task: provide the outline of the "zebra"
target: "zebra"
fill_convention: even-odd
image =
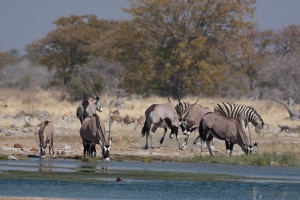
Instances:
[[[241,104],[237,104],[225,102],[220,102],[222,103],[218,103],[214,110],[215,113],[230,118],[234,118],[239,120],[242,127],[245,132],[249,122],[251,122],[255,127],[255,131],[256,133],[260,133],[263,128],[264,124],[264,122],[262,118],[254,108],[246,105]],[[227,150],[227,155],[231,155],[232,151],[228,152]],[[225,142],[226,147],[227,146],[232,144]],[[249,132],[249,138],[250,136],[250,130]],[[250,139],[250,144],[251,142],[251,137]]]
[[[240,104],[229,103],[225,102],[221,102],[214,108],[214,112],[218,114],[220,114],[226,117],[231,118],[239,119],[244,130],[246,130],[247,126],[250,121],[255,127],[255,131],[256,133],[260,133],[263,128],[264,124],[263,120],[256,110],[252,107],[246,105]]]

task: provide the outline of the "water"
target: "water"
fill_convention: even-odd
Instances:
[[[82,199],[290,199],[300,199],[300,168],[288,167],[267,167],[236,165],[230,165],[199,163],[154,162],[149,163],[135,162],[115,162],[105,163],[103,162],[89,163],[72,160],[47,159],[43,160],[36,159],[32,159],[28,161],[0,161],[0,196],[33,197],[71,198]],[[123,178],[128,174],[133,177],[138,173],[145,174],[146,179],[140,178],[125,178],[125,182],[116,182],[116,177],[121,173]],[[207,179],[191,181],[194,176],[206,176],[210,177]],[[166,176],[162,175],[158,178],[154,175],[162,171],[165,171]],[[64,176],[68,179],[60,180],[54,176],[58,174],[58,176]],[[37,180],[20,175],[27,174],[36,178]],[[47,172],[42,176],[49,176],[38,180],[42,172]],[[21,171],[22,174],[14,174],[14,170]],[[176,176],[182,176],[183,173],[183,177],[176,181]],[[171,180],[166,179],[168,173],[171,176]],[[75,179],[71,176],[80,176],[80,179]],[[89,182],[82,182],[82,179],[89,180]]]

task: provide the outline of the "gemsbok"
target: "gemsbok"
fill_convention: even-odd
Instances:
[[[96,157],[96,149],[94,148],[97,143],[101,146],[103,159],[105,161],[110,161],[109,155],[110,157],[111,143],[112,141],[109,133],[108,140],[106,140],[106,135],[104,123],[102,122],[97,114],[92,114],[94,115],[86,118],[85,118],[80,129],[80,135],[82,139],[83,143],[84,151],[84,155],[85,157],[85,152],[89,152],[89,154],[93,154],[91,153],[94,152],[94,157]]]
[[[180,117],[179,122],[181,128],[184,135],[186,135],[184,142],[180,145],[180,149],[184,150],[185,149],[187,148],[187,144],[189,137],[190,134],[199,127],[200,122],[202,118],[206,113],[213,112],[212,110],[206,107],[202,107],[201,105],[197,104],[191,104],[183,102],[178,102],[180,103],[175,106],[177,112]]]
[[[47,146],[49,148],[49,152],[50,156],[52,151],[52,155],[54,155],[53,144],[54,129],[51,121],[47,120],[43,122],[40,128],[38,133],[39,137],[40,156],[41,157],[46,155]]]
[[[148,149],[148,139],[150,135],[150,138],[151,148],[154,148],[153,143],[153,135],[157,129],[158,128],[164,128],[164,134],[160,141],[160,144],[162,144],[164,140],[165,135],[167,131],[167,128],[171,129],[171,132],[169,136],[171,138],[173,138],[175,133],[178,145],[180,145],[178,139],[178,135],[179,119],[177,114],[175,108],[172,103],[165,103],[163,104],[154,104],[149,107],[145,112],[145,120],[144,125],[141,132],[143,138],[146,134],[146,142],[145,149]]]
[[[208,149],[211,156],[214,156],[210,146],[210,143],[213,138],[217,138],[217,139],[226,141],[226,150],[228,155],[231,156],[234,144],[238,144],[246,154],[252,153],[254,146],[257,146],[257,142],[252,145],[249,142],[245,132],[241,125],[239,120],[232,118],[227,118],[212,112],[213,113],[208,113],[204,115],[200,123],[199,132],[199,136],[203,142],[205,141]],[[198,139],[196,138],[195,142]]]
[[[88,80],[89,85],[92,87],[94,94],[89,90],[87,84],[83,82],[82,83],[88,91],[90,94],[92,99],[90,99],[90,97],[87,99],[83,99],[83,100],[79,105],[77,108],[76,113],[77,118],[80,120],[81,124],[82,124],[84,119],[87,117],[91,116],[96,113],[96,111],[102,112],[102,106],[101,108],[100,98],[97,94],[94,88],[90,82]]]

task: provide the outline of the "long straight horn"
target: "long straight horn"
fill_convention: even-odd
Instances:
[[[182,118],[185,118],[191,109],[196,105],[200,98],[198,98],[196,102],[191,106],[189,107],[185,113],[184,113]]]
[[[169,103],[171,103],[170,99],[168,95],[168,93],[166,94],[168,99]]]
[[[89,84],[92,88],[94,93],[96,96],[96,98],[94,99],[99,100],[99,94],[98,96],[93,86],[90,82],[91,81],[87,80]]]
[[[179,105],[178,103],[179,107],[180,105],[181,101],[180,103],[181,97],[179,95],[178,88],[176,88],[176,92]],[[179,116],[181,120],[182,118],[182,116],[181,109],[179,109]]]
[[[110,99],[111,94],[110,96],[110,91],[108,87],[107,88],[108,92],[108,96],[109,108],[109,128],[108,141],[107,139],[108,143],[110,140],[111,126],[111,105],[112,103]]]
[[[94,100],[95,99],[97,98],[97,95],[95,98],[94,96],[89,89],[84,81],[81,81],[84,86],[88,91]]]

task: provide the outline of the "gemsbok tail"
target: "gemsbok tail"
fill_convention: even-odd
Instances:
[[[149,107],[145,112],[145,120],[144,125],[141,132],[143,137],[144,136],[145,136],[146,133],[149,133],[151,125],[150,113],[154,110],[155,105],[153,105]]]

